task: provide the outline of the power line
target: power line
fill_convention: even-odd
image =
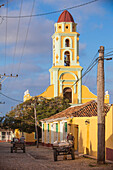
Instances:
[[[57,13],[61,12],[65,10],[69,10],[77,8],[91,4],[100,0],[91,0],[93,1],[89,1],[85,3],[84,3],[74,6],[62,9],[61,10],[53,11],[45,13],[36,14],[32,15],[34,14],[30,15],[16,16],[3,16],[1,17],[10,18],[20,18],[31,17],[35,17],[48,15]]]
[[[113,56],[113,54],[109,54],[111,55],[104,55],[106,56],[104,57]]]
[[[98,58],[95,59],[97,60],[95,60],[93,65],[87,70],[85,72],[81,77],[81,78],[78,79],[74,84],[75,84],[85,76],[88,72],[92,70],[93,67],[97,64],[98,60]]]
[[[94,58],[95,59],[98,53],[98,50],[91,62],[88,68],[87,67],[87,71],[94,62]],[[88,78],[87,77],[84,83],[85,84]]]
[[[23,101],[12,98],[0,92],[0,94],[7,98],[16,102],[23,102]]]
[[[7,0],[7,2],[0,5],[0,9],[3,5],[4,7],[6,3],[7,4],[11,2],[12,1],[14,0]]]
[[[20,67],[22,60],[22,58],[23,56],[26,43],[29,31],[31,21],[33,10],[34,10],[35,0],[33,0],[32,10],[31,11],[31,15],[29,21],[27,30],[25,39],[24,44],[22,51],[21,58],[20,56],[20,61],[18,69],[18,75],[19,73]]]
[[[20,24],[20,17],[19,18],[18,25],[17,29],[16,40],[14,51],[13,58],[13,65],[14,63],[14,59],[15,57],[17,44],[19,32]],[[23,3],[23,0],[21,0],[21,3],[19,16],[22,16],[21,15]],[[12,68],[12,73],[13,71],[13,66]]]
[[[112,53],[113,51],[109,51],[111,52],[106,53],[106,55]]]
[[[109,48],[105,49],[106,51],[109,50],[113,49],[113,48]]]
[[[93,61],[94,62],[90,64],[83,75],[70,87],[72,87],[80,80],[88,73],[89,73],[92,69],[98,62],[99,57],[98,57]],[[113,57],[109,57],[111,58],[105,58],[103,59],[110,60],[113,58]],[[98,51],[94,57],[95,58],[98,53]],[[113,54],[109,55],[106,56],[113,56]]]
[[[7,26],[8,18],[6,18],[6,29],[5,29],[5,66],[4,66],[4,73],[5,73],[5,67],[6,67],[6,57],[7,57],[7,28],[8,26]],[[8,3],[7,3],[7,8],[6,8],[6,16],[8,16]],[[7,1],[8,2],[8,1]]]
[[[70,88],[72,88],[76,83],[77,85],[77,82],[81,80],[87,73],[89,73],[98,62],[98,57],[92,62],[91,63],[86,70],[82,76],[78,79],[77,80],[75,83],[74,82]],[[94,57],[95,58],[98,53],[98,51]],[[63,96],[65,93],[67,92],[63,92]]]

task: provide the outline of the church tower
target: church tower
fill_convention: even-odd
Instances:
[[[53,63],[52,68],[48,71],[50,71],[50,83],[54,85],[54,97],[59,96],[64,96],[64,97],[69,99],[70,103],[75,104],[79,104],[81,103],[82,93],[81,95],[82,78],[81,80],[82,72],[82,68],[79,63],[79,33],[76,32],[76,28],[77,24],[75,23],[73,18],[71,14],[66,10],[64,10],[59,17],[57,23],[55,23],[55,32],[52,37],[53,41]],[[79,78],[79,80],[76,84],[76,82]]]
[[[71,14],[66,10],[64,10],[59,17],[57,23],[55,23],[55,32],[52,37],[53,41],[53,59],[52,68],[48,71],[50,71],[50,84],[45,91],[37,96],[38,97],[42,96],[42,97],[50,99],[51,98],[59,96],[69,99],[69,102],[74,105],[88,102],[92,100],[97,100],[97,96],[90,91],[87,86],[83,85],[82,84],[82,72],[83,68],[80,66],[79,59],[79,34],[76,30],[77,24],[75,23],[73,18]],[[29,100],[31,97],[27,89],[27,94],[25,91],[24,100],[24,101]],[[105,94],[105,103],[109,103],[109,95],[107,91]]]

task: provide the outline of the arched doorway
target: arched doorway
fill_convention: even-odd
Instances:
[[[68,87],[67,87],[63,89],[63,94],[64,98],[69,100],[69,103],[72,103],[72,89]]]

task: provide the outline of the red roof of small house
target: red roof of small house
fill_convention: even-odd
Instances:
[[[48,118],[43,119],[42,121],[46,121],[48,120],[60,118],[67,117],[73,117],[71,116],[76,117],[88,117],[97,116],[97,102],[94,100],[91,101],[84,104],[82,104],[78,106],[72,106],[64,110],[63,111],[56,114]],[[104,104],[104,109],[105,115],[106,115],[108,111],[109,111],[111,106],[108,104]]]
[[[71,14],[66,10],[64,10],[59,17],[57,23],[62,22],[74,22],[74,20]]]

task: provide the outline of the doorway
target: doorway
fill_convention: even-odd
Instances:
[[[69,100],[69,103],[72,103],[72,89],[68,87],[66,87],[65,89],[64,87],[63,94],[64,98]]]

